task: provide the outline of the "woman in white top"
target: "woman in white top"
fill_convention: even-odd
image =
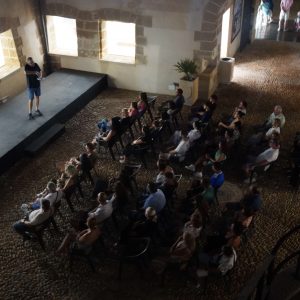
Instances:
[[[202,222],[201,215],[198,213],[193,213],[190,218],[190,221],[186,222],[183,229],[183,232],[189,232],[195,239],[198,238],[202,229]]]

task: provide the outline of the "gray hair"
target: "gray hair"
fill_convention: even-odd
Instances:
[[[48,181],[47,188],[48,190],[52,192],[55,192],[56,190],[56,184],[51,181],[49,183]]]

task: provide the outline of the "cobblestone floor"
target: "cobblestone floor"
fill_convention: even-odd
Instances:
[[[12,224],[20,218],[19,205],[29,200],[42,189],[49,179],[57,176],[54,165],[56,161],[69,158],[80,153],[82,149],[82,143],[90,140],[96,132],[95,122],[104,116],[109,117],[119,112],[121,107],[126,107],[138,93],[132,91],[109,89],[102,93],[67,123],[65,134],[50,145],[34,159],[23,159],[1,178],[0,187],[1,202],[0,219],[0,299],[197,299],[233,299],[259,263],[273,246],[277,239],[288,229],[299,222],[300,204],[300,197],[293,192],[287,184],[286,172],[288,152],[295,133],[299,129],[299,104],[300,86],[298,81],[300,68],[299,47],[285,43],[259,41],[250,46],[241,54],[236,57],[237,65],[235,70],[234,83],[219,88],[218,93],[220,100],[216,114],[231,111],[233,106],[243,99],[248,101],[249,105],[248,113],[245,119],[244,136],[250,135],[252,125],[262,122],[276,104],[282,104],[287,120],[286,126],[283,131],[283,138],[281,155],[270,175],[259,182],[263,189],[264,208],[256,220],[256,230],[249,243],[240,251],[238,263],[233,276],[233,290],[230,294],[226,293],[222,282],[209,284],[208,296],[203,297],[195,287],[189,284],[185,285],[180,279],[173,276],[169,278],[164,289],[159,288],[157,278],[149,272],[144,279],[140,279],[133,268],[126,267],[126,275],[121,282],[116,281],[117,263],[104,258],[99,263],[98,273],[94,274],[83,264],[79,262],[71,273],[65,265],[63,259],[55,256],[54,252],[64,235],[45,235],[46,252],[42,252],[34,242],[23,246],[20,238],[12,230]],[[108,155],[103,154],[100,167],[103,176],[112,177],[119,169],[119,163],[111,161]],[[235,166],[226,174],[226,178],[243,188],[240,177],[240,170]],[[140,187],[155,174],[154,161],[152,161],[149,170],[143,170],[139,181]],[[71,215],[67,206],[62,206],[63,218],[57,221],[62,232],[67,230],[67,220]],[[299,246],[299,239],[289,242],[286,251]],[[79,203],[76,208],[90,206],[86,199],[84,203]],[[182,191],[187,179],[186,175],[181,186]],[[163,96],[159,100],[164,100],[169,97]]]

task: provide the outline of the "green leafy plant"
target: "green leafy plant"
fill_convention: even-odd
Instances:
[[[187,59],[182,59],[175,64],[174,66],[179,73],[184,73],[185,75],[183,79],[186,80],[191,81],[194,79],[197,72],[197,66],[195,62],[193,60],[186,58]]]

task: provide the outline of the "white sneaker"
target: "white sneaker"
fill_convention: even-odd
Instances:
[[[195,166],[196,165],[192,164],[188,166],[184,166],[186,167],[184,168],[193,172],[195,172]]]

